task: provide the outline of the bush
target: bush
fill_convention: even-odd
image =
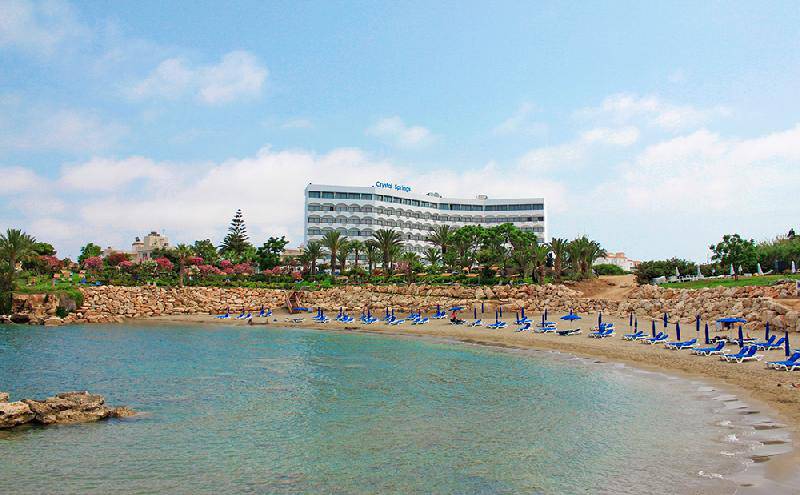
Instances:
[[[666,260],[656,260],[643,262],[636,268],[636,276],[638,284],[649,284],[652,279],[664,276],[669,277],[675,275],[676,267],[681,274],[696,274],[697,265],[690,261],[676,258]]]
[[[598,275],[624,275],[626,272],[620,267],[616,265],[612,264],[605,264],[601,264],[593,265],[594,272]]]

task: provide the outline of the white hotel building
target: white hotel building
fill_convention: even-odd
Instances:
[[[402,233],[406,248],[421,253],[432,245],[426,240],[434,226],[447,224],[456,228],[466,225],[482,225],[488,227],[510,222],[525,231],[535,232],[541,242],[547,239],[547,216],[544,198],[496,199],[481,195],[471,199],[444,198],[437,193],[416,194],[408,187],[378,181],[371,187],[356,187],[309,184],[305,189],[305,243],[319,239],[328,231],[337,230],[349,238],[367,241],[378,229],[392,229]]]

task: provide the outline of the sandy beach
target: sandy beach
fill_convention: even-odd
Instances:
[[[614,322],[617,328],[616,335],[605,339],[588,338],[587,334],[596,323],[596,315],[586,315],[573,326],[583,330],[581,335],[565,336],[527,332],[514,332],[519,326],[512,323],[515,316],[503,318],[510,326],[499,330],[450,324],[449,320],[432,320],[426,325],[405,324],[393,326],[380,322],[368,325],[357,322],[345,324],[332,320],[327,323],[317,323],[310,318],[311,314],[292,316],[302,318],[303,322],[288,321],[289,314],[284,310],[275,310],[272,318],[254,318],[252,325],[267,328],[271,326],[321,329],[362,332],[377,334],[433,337],[475,344],[510,348],[552,350],[604,361],[624,363],[642,369],[663,372],[689,379],[697,379],[736,395],[744,400],[754,409],[758,409],[785,425],[796,442],[800,431],[800,387],[800,374],[766,369],[764,362],[785,359],[783,350],[760,352],[763,356],[762,361],[737,364],[721,361],[718,356],[703,357],[692,354],[689,350],[677,351],[666,350],[663,345],[650,345],[622,340],[621,336],[628,331],[628,321],[610,317],[603,320]],[[789,454],[776,456],[764,466],[767,476],[783,484],[800,487],[796,478],[796,470],[800,457],[796,450]],[[221,320],[212,315],[153,316],[145,321],[154,322],[173,322],[233,325],[250,325],[247,320],[226,319]],[[697,335],[693,328],[682,330],[682,341],[696,337],[702,342],[703,334]],[[568,322],[559,321],[559,328],[572,328]],[[528,314],[533,321],[541,320],[541,314]],[[650,321],[640,326],[649,331]],[[675,329],[669,326],[670,335]]]

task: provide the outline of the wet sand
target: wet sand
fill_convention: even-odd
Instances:
[[[366,326],[358,321],[346,324],[334,321],[322,324],[310,319],[311,314],[295,316],[304,319],[298,323],[287,321],[288,312],[279,310],[270,318],[254,318],[251,325],[326,329],[340,331],[354,331],[378,334],[432,337],[498,347],[558,351],[596,360],[624,363],[642,369],[663,372],[708,384],[734,394],[746,402],[751,412],[763,413],[785,425],[795,440],[800,437],[800,389],[800,372],[782,372],[766,369],[764,362],[785,359],[783,350],[758,352],[763,356],[762,361],[737,364],[721,361],[718,356],[703,357],[692,354],[688,350],[676,351],[666,350],[663,345],[650,345],[622,340],[621,335],[629,332],[628,321],[610,317],[603,320],[614,322],[617,328],[615,336],[603,339],[588,338],[588,334],[596,323],[596,313],[571,325],[567,322],[558,321],[559,329],[582,328],[582,334],[571,336],[514,331],[520,326],[513,324],[514,316],[503,318],[510,326],[499,330],[450,324],[449,320],[432,320],[426,325],[413,325],[409,323],[393,326],[380,322]],[[757,468],[747,470],[741,482],[746,493],[800,493],[800,454],[796,449],[789,453],[770,456],[770,462],[756,464]],[[182,315],[150,318],[146,321],[159,321],[235,325],[250,325],[247,320],[225,319],[221,320],[211,315]],[[702,343],[703,333],[696,334],[693,324],[687,324],[681,331],[682,341],[697,337]],[[640,322],[640,329],[650,332],[650,322]],[[768,479],[767,483],[757,482],[757,471]],[[528,314],[535,322],[541,319],[541,314]],[[669,325],[668,333],[674,337],[674,325]],[[776,424],[763,425],[763,429],[772,429]],[[755,486],[746,486],[751,480]],[[657,331],[664,328],[657,324]],[[732,353],[739,349],[734,345]]]

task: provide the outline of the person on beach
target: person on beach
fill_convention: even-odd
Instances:
[[[451,319],[450,320],[452,324],[462,324],[466,321],[458,318],[458,312],[454,310],[451,315]]]

